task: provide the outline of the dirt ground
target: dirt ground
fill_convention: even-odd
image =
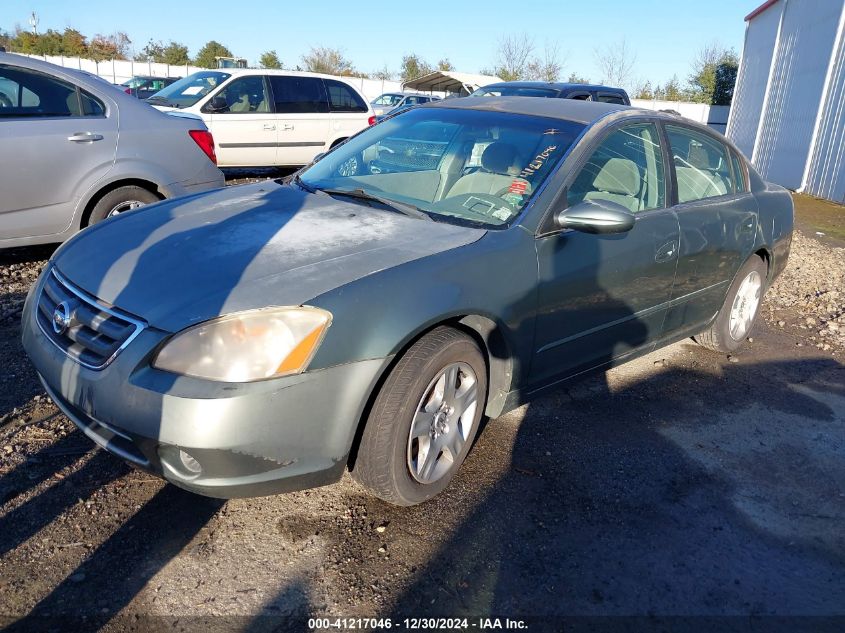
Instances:
[[[843,630],[845,614],[845,282],[845,251],[798,235],[789,270],[770,292],[758,328],[742,352],[729,358],[684,341],[613,370],[564,387],[489,423],[452,486],[440,497],[415,508],[394,508],[370,497],[346,475],[338,485],[281,496],[223,502],[190,495],[130,467],[92,445],[48,400],[19,345],[19,314],[25,292],[50,254],[49,247],[0,252],[0,625],[13,630],[309,630],[309,616],[392,618],[393,628],[412,628],[403,618],[470,617],[469,628],[480,628],[477,616],[529,618],[529,630],[560,629],[559,616],[639,615],[647,626],[669,616],[743,616],[726,620],[683,620],[692,630],[715,629],[714,624],[760,622],[760,630]],[[586,630],[605,630],[608,620],[584,620]],[[767,616],[817,618],[787,620]]]

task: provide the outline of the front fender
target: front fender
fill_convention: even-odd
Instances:
[[[517,226],[504,231],[490,232],[474,243],[414,261],[362,278],[316,298],[312,303],[333,313],[333,324],[310,367],[317,369],[360,360],[388,357],[400,353],[422,334],[440,323],[459,320],[469,316],[476,319],[464,319],[466,326],[475,330],[487,343],[491,364],[511,384],[495,386],[506,391],[516,389],[527,374],[533,342],[536,307],[537,265],[532,235]],[[485,335],[484,322],[494,324],[495,328]],[[497,339],[495,346],[490,344],[490,339]]]

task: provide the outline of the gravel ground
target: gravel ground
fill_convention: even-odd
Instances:
[[[19,346],[19,318],[24,295],[46,262],[50,247],[0,251],[0,626],[22,617],[11,630],[49,629],[110,630],[304,630],[309,615],[405,618],[493,614],[510,617],[569,615],[845,615],[845,394],[845,252],[796,233],[789,267],[766,296],[762,321],[745,351],[728,359],[685,341],[541,398],[489,424],[452,487],[437,499],[416,508],[396,509],[371,498],[347,476],[336,486],[273,497],[225,502],[195,497],[127,466],[92,445],[49,401]],[[540,619],[533,630],[555,625]]]

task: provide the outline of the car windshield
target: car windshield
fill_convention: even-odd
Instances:
[[[510,86],[495,86],[497,87],[481,88],[472,93],[470,96],[475,97],[523,96],[532,97],[546,97],[553,98],[558,95],[558,91],[552,89],[528,87]]]
[[[508,227],[584,128],[583,124],[557,119],[473,109],[416,108],[373,126],[338,147],[302,173],[296,181],[309,190],[330,190],[334,196],[343,191],[354,192],[358,201],[368,203],[361,194],[413,207],[435,220],[491,228]]]
[[[371,103],[374,105],[384,105],[391,106],[395,105],[401,101],[403,97],[402,95],[390,94],[386,94],[379,97]]]
[[[148,101],[155,105],[183,108],[189,107],[195,104],[232,75],[228,73],[213,71],[201,71],[190,75],[168,86],[149,97]]]
[[[139,77],[134,77],[126,81],[121,84],[122,86],[133,89],[142,87],[148,83],[151,82],[151,78]]]

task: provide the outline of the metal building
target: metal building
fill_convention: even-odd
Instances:
[[[749,158],[765,178],[789,188],[841,202],[845,200],[845,43],[842,36],[845,19],[845,0],[769,0],[746,16],[746,34],[736,87],[726,133]]]

